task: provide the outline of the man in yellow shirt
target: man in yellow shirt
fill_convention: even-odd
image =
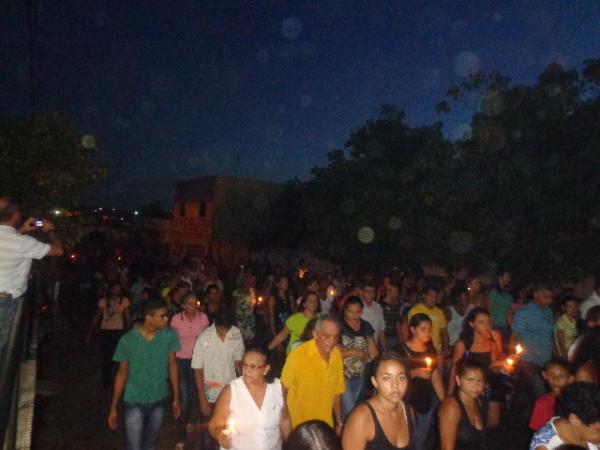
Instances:
[[[284,396],[291,420],[293,428],[309,420],[321,420],[334,427],[334,415],[336,433],[340,436],[342,429],[342,420],[341,397],[345,389],[342,357],[337,345],[339,340],[340,328],[338,323],[332,316],[325,314],[317,319],[313,333],[313,338],[292,350],[288,356],[282,371],[281,381],[284,388]]]
[[[407,322],[417,313],[422,313],[428,316],[432,322],[432,342],[437,352],[439,353],[447,350],[448,348],[449,339],[447,329],[447,322],[444,313],[440,308],[436,307],[438,297],[439,289],[432,285],[424,286],[422,297],[422,301],[414,306],[409,310]]]

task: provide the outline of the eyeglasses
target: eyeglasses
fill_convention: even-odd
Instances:
[[[242,363],[242,367],[245,368],[252,370],[260,369],[265,367],[267,365],[265,364],[258,365],[256,364],[250,364]]]

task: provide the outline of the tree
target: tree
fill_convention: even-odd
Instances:
[[[93,162],[96,145],[93,136],[78,133],[67,116],[60,113],[47,113],[18,118],[10,119],[0,123],[0,176],[2,180],[2,192],[13,196],[25,205],[36,210],[42,210],[58,206],[69,206],[77,202],[80,194],[104,176],[104,169]]]
[[[471,122],[472,134],[454,143],[443,137],[441,123],[414,128],[405,123],[404,113],[395,106],[383,106],[378,117],[369,121],[351,135],[344,149],[331,151],[327,167],[314,167],[311,180],[290,186],[285,202],[288,213],[276,217],[271,226],[280,230],[292,229],[296,245],[306,247],[347,267],[376,270],[393,265],[409,265],[413,262],[468,266],[475,270],[506,266],[522,277],[555,276],[600,269],[600,126],[600,60],[585,60],[582,70],[566,69],[556,64],[548,66],[533,85],[512,84],[509,79],[498,74],[471,73],[463,82],[449,89],[445,100],[438,105],[438,112],[447,113],[464,99],[479,93],[480,105]],[[292,216],[294,223],[285,223]]]

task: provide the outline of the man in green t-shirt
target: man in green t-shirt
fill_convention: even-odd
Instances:
[[[178,418],[180,413],[178,376],[175,353],[181,348],[175,332],[167,326],[168,318],[166,304],[161,300],[149,300],[143,307],[142,316],[144,321],[120,338],[113,359],[120,365],[115,379],[113,395],[108,418],[108,425],[113,430],[117,429],[118,405],[123,393],[126,446],[128,450],[154,449],[164,415],[166,399],[168,395],[167,377],[170,379],[173,395],[172,409],[174,417]]]

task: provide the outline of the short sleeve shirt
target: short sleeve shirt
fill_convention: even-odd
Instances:
[[[309,420],[321,420],[333,427],[333,405],[335,396],[343,393],[345,388],[343,370],[343,364],[340,351],[336,347],[332,350],[327,363],[318,351],[315,341],[311,339],[291,351],[282,370],[281,383],[288,389],[287,404],[293,428]]]
[[[571,318],[564,314],[555,322],[554,328],[554,332],[556,344],[556,348],[560,353],[560,348],[558,345],[558,331],[562,330],[564,333],[565,348],[568,349],[574,341],[577,335],[577,323],[575,319]],[[568,358],[568,355],[563,355],[559,355],[564,358]]]
[[[289,331],[290,335],[286,352],[290,352],[295,343],[300,339],[308,323],[311,319],[306,317],[303,313],[299,312],[293,314],[286,320],[285,324]]]
[[[441,352],[441,333],[443,329],[447,328],[447,323],[446,318],[442,310],[436,307],[430,308],[421,303],[419,303],[411,308],[408,315],[408,319],[409,321],[415,314],[420,313],[427,315],[432,321],[432,342],[437,352]]]
[[[98,308],[102,311],[102,316],[100,325],[100,329],[107,330],[122,330],[126,328],[125,319],[124,315],[126,310],[130,305],[129,299],[123,297],[119,299],[108,299],[104,297],[98,301]]]
[[[168,355],[179,350],[179,342],[177,336],[171,328],[164,328],[157,331],[152,340],[148,341],[140,332],[139,327],[135,327],[120,338],[113,358],[114,362],[128,362],[128,370],[124,396],[124,401],[128,403],[145,404],[151,404],[166,398],[168,393]]]
[[[176,314],[171,320],[170,326],[175,330],[180,341],[181,347],[180,351],[175,355],[179,358],[188,359],[192,357],[193,348],[197,338],[209,325],[208,318],[203,312],[197,312],[193,320],[189,320],[184,313]]]
[[[340,339],[341,345],[346,349],[353,349],[368,350],[368,343],[370,338],[374,336],[374,331],[370,324],[367,321],[360,319],[360,327],[358,331],[353,330],[344,320],[341,324]],[[360,377],[364,375],[365,365],[365,361],[354,357],[343,358],[344,368],[344,375],[348,378]]]
[[[552,351],[553,327],[553,315],[550,308],[543,308],[531,301],[516,312],[512,324],[512,330],[519,334],[519,339],[524,348],[521,359],[542,367],[547,360],[550,359]]]
[[[378,340],[378,333],[381,331],[385,331],[385,324],[382,307],[376,302],[373,302],[371,306],[369,306],[365,303],[362,313],[361,318],[367,321],[371,325],[375,332],[375,339]]]
[[[41,242],[30,236],[19,233],[15,228],[5,225],[0,225],[0,292],[10,293],[14,297],[19,297],[24,294],[27,289],[27,281],[31,265],[33,259],[40,259],[47,255],[50,248],[49,244]]]
[[[508,318],[509,312],[513,303],[513,296],[508,292],[502,292],[497,289],[493,289],[490,293],[489,297],[491,305],[491,310],[490,310],[493,326],[497,328],[506,328],[508,325]]]
[[[234,326],[231,327],[225,336],[224,341],[219,337],[214,323],[204,331],[197,339],[193,349],[191,367],[195,369],[203,369],[204,375],[204,389],[207,400],[212,403],[216,402],[218,396],[225,385],[237,377],[235,370],[235,361],[241,361],[244,353],[244,344],[240,330]]]

